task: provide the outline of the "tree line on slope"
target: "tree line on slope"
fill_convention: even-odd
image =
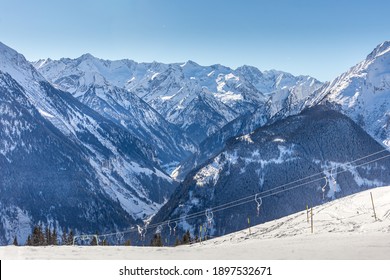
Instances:
[[[40,224],[33,227],[31,234],[28,237],[25,246],[48,246],[69,245],[73,245],[75,236],[72,229],[69,230],[63,229],[61,236],[58,236],[58,231],[54,228],[53,230],[47,226],[45,228]],[[198,236],[192,237],[188,229],[183,235],[181,239],[177,236],[174,246],[184,245],[189,244],[196,243],[202,241]],[[160,247],[164,246],[162,237],[160,233],[156,233],[153,237],[150,242],[150,246]],[[96,238],[97,235],[92,237],[91,241],[87,244],[84,243],[84,245],[89,245],[94,246],[98,245],[103,246],[107,246],[112,245],[106,240],[98,241]],[[118,245],[131,246],[131,242],[128,238],[123,244],[116,244]],[[20,245],[15,235],[13,242],[14,247]],[[207,238],[203,239],[207,241]]]

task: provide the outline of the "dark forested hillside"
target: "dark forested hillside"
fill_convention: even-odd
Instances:
[[[190,230],[195,235],[199,234],[199,226],[206,222],[206,216],[201,214],[194,218],[186,219],[186,216],[209,209],[217,209],[221,205],[252,196],[246,203],[237,206],[233,203],[227,206],[235,206],[214,213],[213,221],[208,231],[210,235],[221,235],[247,227],[249,217],[252,224],[256,224],[271,220],[305,209],[306,205],[312,206],[370,188],[390,184],[390,157],[367,165],[365,163],[389,154],[362,129],[346,116],[325,107],[315,107],[297,115],[256,130],[252,133],[231,139],[224,150],[194,172],[190,173],[168,202],[154,218],[152,224],[181,217],[179,228],[183,230]],[[257,192],[263,197],[259,216],[257,216],[257,204],[253,198]],[[366,156],[363,160],[353,161]],[[300,179],[315,175],[305,180]],[[322,186],[325,191],[323,195]]]

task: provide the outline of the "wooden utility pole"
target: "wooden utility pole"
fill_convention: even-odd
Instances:
[[[307,217],[307,223],[309,223],[309,214],[308,205],[306,205]]]
[[[251,235],[251,229],[250,222],[250,218],[249,217],[247,218],[249,230],[249,235]]]
[[[311,233],[313,233],[313,210],[311,206],[311,212],[310,210],[311,214]]]
[[[371,199],[374,215],[375,221],[377,221],[377,218],[375,209],[373,197],[372,192],[370,192]]]

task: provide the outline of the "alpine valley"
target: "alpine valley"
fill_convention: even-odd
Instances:
[[[173,245],[177,236],[188,230],[192,236],[220,236],[253,225],[276,219],[328,201],[379,186],[390,184],[390,154],[386,149],[390,144],[390,42],[383,42],[363,61],[332,81],[323,83],[310,76],[297,76],[277,70],[263,71],[251,66],[244,66],[234,69],[221,65],[202,66],[192,61],[181,63],[139,63],[128,59],[115,61],[103,60],[87,54],[75,59],[65,58],[58,60],[44,59],[30,63],[18,52],[0,42],[0,244],[10,244],[15,237],[24,244],[34,225],[40,224],[60,232],[71,229],[77,234],[106,234],[124,231],[145,225],[161,225],[157,230]],[[169,221],[177,221],[176,236],[171,235]],[[156,230],[152,226],[146,233],[146,240],[151,239]],[[136,230],[131,244],[141,244]]]

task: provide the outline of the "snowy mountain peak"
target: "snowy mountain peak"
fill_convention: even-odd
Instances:
[[[187,62],[181,64],[180,66],[183,67],[192,67],[190,66],[195,67],[199,67],[200,65],[195,62],[191,60],[190,60],[186,61]]]
[[[367,58],[338,77],[331,82],[320,91],[318,95],[322,102],[332,104],[355,121],[377,140],[387,146],[390,146],[390,128],[389,124],[390,118],[389,114],[390,110],[390,103],[389,99],[390,89],[390,41],[386,41],[375,48],[367,57]]]
[[[88,60],[86,59],[90,60],[92,59],[93,60],[97,59],[96,57],[89,53],[85,53],[87,54],[84,54],[77,59],[82,60]]]
[[[379,45],[368,55],[367,60],[371,60],[378,57],[383,55],[384,54],[389,52],[390,50],[390,41],[385,41]]]
[[[19,66],[25,66],[25,64],[29,64],[23,55],[18,53],[18,52],[11,48],[0,42],[0,61],[3,68],[7,64],[12,64],[14,63]]]
[[[18,56],[19,54],[13,49],[9,47],[0,41],[0,50],[2,58],[4,56]]]
[[[11,48],[0,42],[0,71],[10,74],[16,81],[22,85],[28,83],[28,79],[36,79],[40,81],[44,81],[45,80],[35,69],[25,58],[24,56]]]
[[[39,59],[38,61],[34,62],[34,65],[36,69],[38,69],[42,67],[46,64],[52,62],[52,59],[48,58],[46,59]]]
[[[258,77],[262,76],[262,72],[257,68],[253,66],[248,65],[244,65],[242,66],[237,68],[236,71],[242,73],[242,74],[247,76],[252,77],[258,76]]]

